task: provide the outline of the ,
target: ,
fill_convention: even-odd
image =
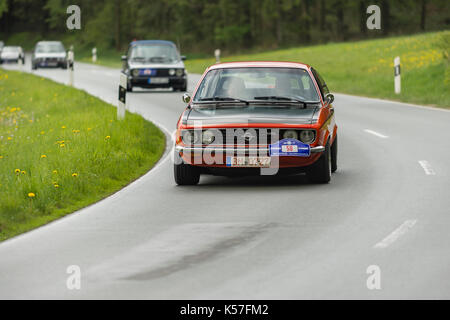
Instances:
[[[187,87],[187,73],[183,62],[186,58],[180,55],[174,43],[169,41],[159,40],[143,40],[141,41],[133,41],[129,46],[127,55],[122,56],[123,66],[122,72],[127,75],[127,91],[131,92],[133,87],[150,88],[172,88],[176,91],[186,91]]]
[[[174,171],[175,182],[180,185],[198,184],[201,174],[228,175],[263,175],[305,173],[310,181],[318,183],[329,183],[332,172],[337,171],[337,128],[332,104],[334,99],[323,79],[315,69],[305,64],[290,62],[234,62],[217,64],[208,68],[197,85],[192,98],[186,93],[182,100],[188,104],[177,124]]]
[[[58,68],[67,69],[67,56],[66,51],[63,44],[59,41],[39,41],[36,45],[33,51],[32,56],[32,61],[31,66],[33,71],[39,68],[53,67]]]

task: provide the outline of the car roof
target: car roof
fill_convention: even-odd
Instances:
[[[55,43],[62,44],[62,42],[60,41],[40,41],[36,44],[51,44]]]
[[[175,45],[172,41],[162,40],[138,40],[131,42],[130,45],[145,44],[162,44],[171,45],[175,46]]]
[[[227,62],[215,64],[209,67],[208,70],[218,69],[231,68],[254,67],[259,67],[290,68],[296,68],[308,70],[310,67],[309,65],[297,62],[281,61],[241,61],[237,62]]]

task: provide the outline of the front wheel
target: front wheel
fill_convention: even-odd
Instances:
[[[331,178],[331,149],[328,142],[324,151],[320,157],[309,169],[307,173],[307,176],[310,181],[314,183],[329,183]]]
[[[174,175],[175,180],[176,184],[181,185],[195,185],[199,183],[200,177],[200,171],[197,167],[184,163],[178,152],[175,152]]]

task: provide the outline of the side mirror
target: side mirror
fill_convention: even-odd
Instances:
[[[181,57],[182,62],[183,61],[187,60],[187,57],[183,55]]]
[[[186,103],[186,104],[190,103],[191,99],[191,97],[188,93],[184,93],[182,97],[182,101]]]
[[[334,95],[330,93],[329,92],[326,96],[326,99],[329,104],[333,103],[334,101]]]
[[[127,61],[127,57],[128,56],[124,55],[122,56],[121,57],[122,62],[123,61]]]

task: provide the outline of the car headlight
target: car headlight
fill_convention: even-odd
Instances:
[[[132,75],[136,77],[139,76],[139,70],[137,69],[135,69],[132,71]]]
[[[293,130],[286,130],[283,135],[283,138],[286,139],[298,139],[298,136],[297,131]]]
[[[176,74],[179,78],[180,77],[184,74],[184,69],[178,69],[176,70]]]
[[[210,130],[207,130],[203,132],[202,137],[202,143],[205,144],[211,144],[215,139],[215,135],[214,131]]]
[[[182,132],[182,139],[184,144],[189,145],[195,144],[199,144],[201,139],[201,132],[200,132],[197,130],[186,130]]]
[[[175,69],[169,69],[169,75],[171,76],[175,75],[176,72]]]
[[[303,143],[308,144],[312,143],[315,139],[315,132],[312,130],[302,130],[300,133],[300,139]]]

